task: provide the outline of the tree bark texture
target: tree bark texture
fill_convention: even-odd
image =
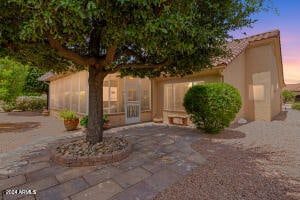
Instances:
[[[102,127],[103,121],[103,83],[105,76],[106,75],[94,66],[89,66],[89,81],[88,79],[89,85],[89,107],[88,111],[89,111],[88,117],[89,115],[86,140],[91,143],[94,144],[103,140],[103,125]]]

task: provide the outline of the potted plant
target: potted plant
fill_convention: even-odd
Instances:
[[[111,125],[110,126],[110,122],[109,119],[107,115],[103,115],[103,128],[104,130],[109,129]],[[88,115],[85,115],[80,121],[80,125],[86,128],[87,128],[88,122]]]
[[[79,123],[79,119],[77,117],[75,112],[70,110],[66,110],[59,112],[59,117],[64,120],[64,124],[67,131],[71,131],[77,129],[77,127]]]
[[[107,115],[103,115],[103,129],[105,130],[109,129],[111,125],[110,126],[110,122],[109,119]]]

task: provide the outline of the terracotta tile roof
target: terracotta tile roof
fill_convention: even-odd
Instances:
[[[300,83],[296,84],[286,84],[286,87],[283,89],[296,92],[300,91]]]
[[[225,47],[231,51],[231,56],[227,58],[222,58],[213,63],[215,66],[222,65],[226,65],[230,64],[233,60],[245,50],[250,43],[266,39],[277,37],[279,37],[280,33],[280,31],[278,30],[272,30],[274,31],[270,31],[255,35],[239,39],[233,41],[228,43]]]

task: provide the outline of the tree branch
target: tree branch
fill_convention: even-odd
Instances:
[[[107,53],[105,59],[105,65],[108,65],[114,61],[116,49],[118,49],[114,46],[112,46],[107,49]]]
[[[117,65],[114,69],[113,68],[111,72],[110,70],[110,73],[114,73],[122,69],[126,68],[143,69],[159,69],[165,66],[167,66],[171,64],[171,63],[167,58],[166,60],[160,63],[154,64],[125,64]]]
[[[70,60],[80,65],[84,65],[82,66],[88,65],[88,59],[70,50],[69,50],[65,47],[61,45],[59,41],[55,40],[52,35],[48,34],[46,35],[50,46],[59,53],[59,55],[66,59]]]

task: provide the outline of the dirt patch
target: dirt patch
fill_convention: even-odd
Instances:
[[[213,139],[233,139],[244,138],[246,136],[245,133],[239,131],[227,129],[217,134],[208,134],[207,137]]]
[[[20,122],[16,123],[0,123],[0,133],[17,132],[23,132],[31,130],[40,126],[40,122]]]
[[[26,111],[22,112],[11,112],[7,113],[8,115],[13,116],[42,116],[42,112],[40,111]]]
[[[191,199],[214,200],[240,199],[247,200],[290,200],[299,199],[300,191],[297,180],[292,180],[285,178],[281,178],[263,175],[262,170],[258,165],[256,160],[267,160],[271,155],[267,152],[262,152],[258,149],[243,150],[241,148],[217,142],[213,142],[211,138],[207,137],[193,144],[192,147],[201,154],[207,156],[207,161],[194,170],[191,174],[186,177],[161,193],[154,199],[158,200],[167,199],[167,200],[174,199]]]

